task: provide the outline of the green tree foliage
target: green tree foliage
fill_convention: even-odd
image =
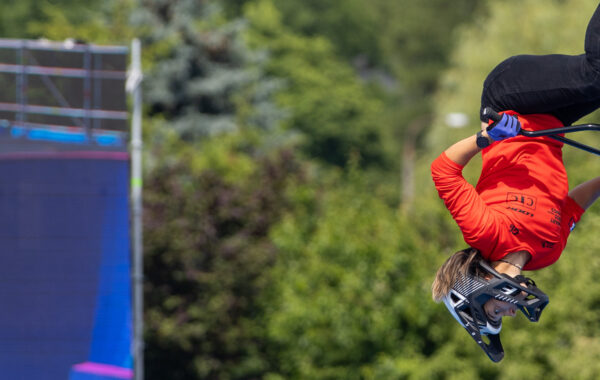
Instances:
[[[33,22],[42,23],[49,21],[52,17],[47,10],[52,9],[60,9],[60,12],[72,21],[81,25],[86,21],[89,21],[100,14],[101,6],[102,2],[94,0],[84,2],[80,0],[57,0],[51,1],[23,0],[5,0],[0,5],[0,37],[5,38],[32,38],[45,37],[44,33],[40,33],[38,29],[30,29],[29,24]]]
[[[429,260],[436,251],[431,245],[418,239],[410,220],[390,208],[370,191],[361,174],[353,172],[348,179],[340,179],[322,193],[314,193],[314,187],[299,187],[295,189],[304,201],[273,230],[272,238],[280,253],[274,272],[270,313],[267,315],[269,336],[277,348],[276,369],[269,379],[353,379],[398,378],[407,372],[405,358],[422,358],[436,343],[427,339],[430,321],[435,311],[429,300],[427,272],[433,270]],[[399,360],[403,365],[395,366]]]
[[[363,165],[389,165],[388,130],[379,122],[384,105],[356,76],[352,68],[345,61],[338,59],[330,42],[322,37],[303,37],[294,33],[282,23],[281,14],[270,0],[261,0],[248,5],[245,15],[249,21],[248,40],[251,48],[265,50],[270,58],[267,68],[269,75],[285,80],[286,88],[277,93],[278,104],[288,112],[288,117],[285,121],[285,127],[289,130],[302,132],[301,149],[311,157],[326,163],[344,167],[354,152],[360,154]]]
[[[378,11],[378,19],[382,24],[380,28],[382,34],[380,38],[382,47],[385,53],[386,63],[392,70],[399,82],[400,90],[405,101],[416,100],[422,97],[426,98],[436,91],[438,79],[441,71],[445,69],[451,53],[455,46],[454,38],[456,27],[470,23],[477,10],[478,2],[471,0],[462,0],[454,2],[449,2],[441,0],[432,0],[421,2],[404,0],[395,2],[381,1],[375,1],[374,6]]]
[[[216,2],[199,2],[182,0],[172,2],[156,1],[146,1],[141,8],[136,9],[132,17],[136,25],[140,26],[144,44],[152,50],[152,62],[148,62],[148,70],[145,83],[145,97],[150,116],[160,116],[169,123],[164,126],[174,130],[184,139],[191,141],[205,137],[239,130],[240,125],[249,124],[253,127],[273,131],[282,115],[270,100],[270,96],[280,85],[264,75],[261,66],[264,58],[247,50],[241,36],[244,26],[242,19],[226,20]]]
[[[276,258],[276,248],[268,237],[269,230],[290,203],[285,193],[289,185],[301,180],[302,170],[290,152],[283,152],[270,158],[257,162],[254,170],[232,182],[226,179],[225,173],[208,169],[198,170],[191,160],[182,159],[156,168],[146,184],[145,201],[145,262],[146,284],[145,291],[146,313],[146,366],[148,379],[237,379],[260,378],[269,366],[264,335],[265,321],[263,317],[266,305],[261,304],[260,295],[272,286],[268,272]]]
[[[380,24],[381,20],[377,18],[377,11],[372,2],[365,0],[309,0],[300,2],[292,0],[279,0],[274,3],[281,16],[282,23],[295,33],[309,37],[324,37],[332,43],[337,55],[347,59],[353,59],[359,57],[365,58],[370,62],[379,62],[380,50]],[[255,1],[251,0],[223,0],[226,9],[231,17],[238,17],[243,14],[246,5]]]
[[[135,5],[134,0],[108,1],[57,0],[53,1],[8,0],[0,3],[0,38],[24,38],[28,39],[43,38],[53,40],[63,40],[69,38],[97,44],[128,44],[135,34],[133,30],[128,24],[128,16]]]
[[[385,126],[380,123],[383,104],[356,76],[351,66],[336,57],[334,49],[326,39],[303,37],[295,34],[281,23],[279,11],[269,2],[258,2],[249,6],[245,14],[247,25],[239,19],[225,20],[219,7],[210,2],[197,6],[192,1],[182,0],[174,3],[146,2],[145,8],[136,10],[133,18],[141,25],[152,25],[152,28],[144,28],[145,44],[155,51],[155,62],[147,76],[145,97],[150,107],[150,115],[160,115],[168,122],[167,126],[188,140],[249,128],[266,131],[272,140],[277,135],[281,145],[294,136],[300,147],[308,156],[333,165],[344,166],[353,152],[359,152],[365,165],[389,165],[391,161],[389,138]]]
[[[380,44],[386,70],[392,74],[396,84],[391,95],[391,107],[397,139],[400,143],[402,165],[401,169],[402,199],[405,209],[410,209],[415,199],[415,191],[420,188],[415,182],[415,168],[414,163],[417,159],[417,155],[423,147],[423,141],[429,130],[435,110],[432,100],[438,88],[440,77],[449,60],[450,55],[455,46],[455,33],[460,26],[468,23],[478,15],[477,11],[482,2],[471,0],[463,0],[452,2],[441,0],[433,0],[418,2],[407,0],[391,2],[384,0],[375,0],[373,5],[377,10],[380,34]]]
[[[377,18],[377,10],[371,2],[363,0],[308,0],[301,2],[290,0],[280,0],[275,3],[282,16],[282,22],[293,31],[302,35],[310,37],[323,37],[329,40],[332,44],[336,54],[347,59],[362,57],[371,63],[380,62],[381,54],[380,44],[381,38],[379,34],[381,30],[378,24],[381,20]]]
[[[357,72],[365,79],[382,86],[388,91],[387,96],[378,96],[383,99],[387,98],[388,102],[377,118],[386,125],[385,129],[396,131],[394,151],[402,149],[398,142],[405,145],[406,150],[420,145],[428,127],[433,114],[431,99],[437,88],[439,77],[447,64],[454,45],[456,29],[478,15],[477,9],[480,2],[473,0],[462,0],[451,2],[440,0],[416,1],[358,0],[346,1],[342,0],[308,1],[281,0],[274,3],[284,25],[291,31],[304,36],[325,38],[330,42],[334,51],[347,62],[351,62]],[[247,1],[225,1],[234,14],[240,14],[241,4],[254,3]]]
[[[25,26],[28,21],[32,19],[38,19],[42,17],[41,5],[39,1],[31,0],[32,1],[9,0],[10,1],[5,1],[0,4],[0,12],[1,16],[0,29],[0,36],[3,38],[24,38],[29,37]]]

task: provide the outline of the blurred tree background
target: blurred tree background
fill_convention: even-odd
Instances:
[[[600,377],[600,285],[594,275],[600,271],[599,236],[591,232],[600,226],[599,205],[591,208],[575,231],[559,263],[532,275],[552,300],[539,324],[529,324],[522,316],[506,321],[502,334],[507,358],[493,365],[442,306],[431,301],[429,288],[437,268],[452,252],[465,247],[459,231],[438,198],[429,176],[429,163],[450,143],[477,131],[481,85],[487,73],[505,57],[517,54],[582,53],[585,27],[598,2],[588,0],[518,0],[422,0],[116,0],[94,1],[69,0],[23,1],[2,1],[1,37],[62,39],[73,38],[100,44],[128,44],[134,36],[142,40],[144,57],[145,199],[146,378],[151,379],[505,379],[515,377],[555,379],[596,379]],[[599,172],[600,159],[565,147],[565,160],[572,184],[580,182]],[[452,112],[467,115],[466,128],[450,128],[445,120]],[[476,158],[465,170],[466,178],[476,182],[479,166]],[[592,135],[584,138],[600,146],[600,139]]]

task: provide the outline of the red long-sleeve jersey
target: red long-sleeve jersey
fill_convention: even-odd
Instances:
[[[483,257],[490,261],[499,260],[511,252],[524,251],[531,253],[531,259],[523,269],[534,270],[548,266],[558,260],[565,246],[569,234],[579,220],[584,211],[568,194],[568,181],[562,158],[562,142],[546,137],[533,138],[519,136],[493,143],[482,151],[482,171],[476,189],[461,176],[463,167],[450,160],[443,152],[431,165],[432,176],[439,195],[462,231],[466,243],[480,251]],[[560,121],[549,115],[521,115],[507,111],[518,116],[524,130],[537,130],[561,127]]]

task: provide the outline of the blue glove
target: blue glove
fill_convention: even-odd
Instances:
[[[507,114],[503,114],[501,120],[494,123],[487,128],[487,133],[490,138],[495,141],[503,140],[518,135],[521,128],[520,122],[518,121],[517,117]]]

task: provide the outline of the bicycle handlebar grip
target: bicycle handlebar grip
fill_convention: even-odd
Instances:
[[[495,111],[491,108],[489,107],[485,107],[482,113],[482,115],[483,121],[487,121],[489,119],[494,120],[492,121],[497,122],[501,120],[502,116]]]

